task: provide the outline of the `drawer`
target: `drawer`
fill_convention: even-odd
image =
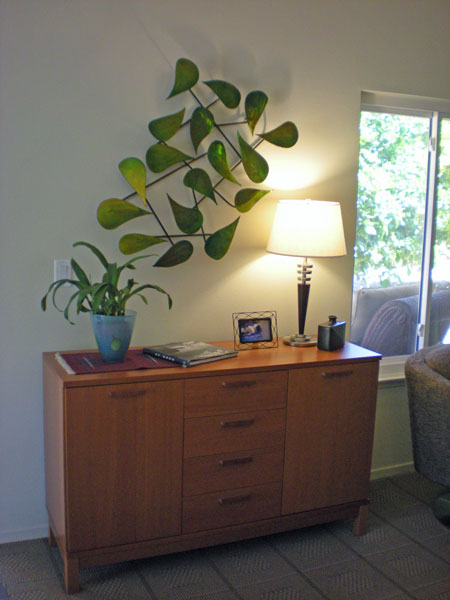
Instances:
[[[249,413],[242,413],[186,419],[184,423],[184,458],[188,458],[257,448],[282,445],[285,437],[285,408],[276,410],[260,411]]]
[[[183,524],[182,529],[184,534],[224,527],[237,524],[256,521],[279,516],[281,505],[281,482],[264,485],[237,489],[229,491],[190,497],[183,500]]]
[[[189,379],[185,381],[185,418],[220,414],[279,408],[286,407],[288,371],[272,371],[270,372],[241,374]]]
[[[191,458],[184,461],[183,478],[183,497],[209,493],[220,490],[246,487],[279,481],[282,480],[284,450],[282,446],[245,451],[225,453]]]

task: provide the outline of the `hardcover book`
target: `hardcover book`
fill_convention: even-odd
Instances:
[[[195,341],[185,341],[181,342],[175,342],[163,345],[146,347],[142,350],[145,354],[173,361],[185,367],[195,366],[199,364],[231,358],[237,356],[237,351],[229,349],[203,342]]]

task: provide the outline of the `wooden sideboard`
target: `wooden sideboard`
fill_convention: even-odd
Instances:
[[[181,367],[81,375],[69,375],[55,358],[55,352],[43,354],[45,427],[46,501],[49,518],[49,541],[57,544],[64,560],[66,589],[69,594],[79,590],[79,568],[141,558],[235,541],[345,518],[354,518],[354,534],[365,534],[379,361],[380,355],[351,344],[338,351],[326,352],[313,347],[295,348],[281,344],[278,348],[241,351],[238,357],[186,369]],[[233,342],[217,342],[231,348]]]

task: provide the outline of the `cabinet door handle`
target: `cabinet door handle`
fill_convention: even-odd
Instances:
[[[246,493],[248,494],[243,494],[231,496],[220,497],[218,500],[219,504],[223,505],[227,505],[232,504],[248,501],[251,497],[251,493]]]
[[[139,397],[145,395],[146,391],[147,390],[129,390],[125,391],[110,391],[108,395],[112,398],[120,398],[127,399]]]
[[[220,423],[220,427],[223,428],[243,427],[247,427],[252,425],[253,423],[254,425],[255,420],[254,418],[251,418],[247,419],[228,421],[221,421]]]
[[[327,379],[345,377],[351,376],[353,374],[353,370],[339,370],[341,371],[323,372],[322,373],[322,377]]]
[[[222,381],[222,386],[225,388],[233,389],[234,388],[241,388],[250,387],[256,385],[257,382],[254,380],[242,380],[240,381]]]
[[[227,459],[221,459],[219,462],[220,466],[225,467],[235,465],[239,465],[248,463],[252,462],[253,458],[252,456],[246,456],[244,457],[239,457]]]

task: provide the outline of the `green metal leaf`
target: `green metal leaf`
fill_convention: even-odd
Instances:
[[[211,131],[214,126],[214,116],[209,110],[203,107],[198,107],[193,112],[190,123],[190,132],[191,138],[195,151],[197,152],[199,146],[202,141]]]
[[[97,210],[97,220],[102,227],[109,230],[114,229],[126,222],[137,217],[150,214],[151,213],[140,208],[131,203],[121,199],[115,198],[110,198],[100,203]]]
[[[296,126],[293,122],[287,121],[278,127],[266,133],[257,135],[267,141],[275,145],[286,148],[292,147],[297,142],[298,138],[298,131]]]
[[[256,183],[260,183],[266,179],[269,169],[268,165],[265,159],[248,144],[241,136],[239,132],[237,134],[239,142],[242,161],[245,171],[251,180]]]
[[[205,243],[205,251],[207,255],[214,259],[219,260],[226,254],[231,244],[240,217],[239,217],[230,224],[209,236]]]
[[[239,90],[232,84],[228,82],[220,80],[211,80],[203,82],[205,84],[215,93],[226,107],[232,109],[236,108],[239,104],[241,99],[241,95]]]
[[[246,188],[238,191],[235,197],[235,206],[238,211],[242,213],[247,212],[264,196],[272,190],[265,190],[250,188]]]
[[[192,157],[173,147],[167,145],[155,144],[148,149],[146,156],[146,161],[150,170],[155,173],[159,173],[177,163],[189,160],[192,160]]]
[[[211,180],[208,174],[205,170],[199,168],[195,168],[188,171],[185,176],[183,180],[184,185],[210,198],[217,204],[214,193],[214,191]]]
[[[199,76],[199,71],[195,63],[185,58],[181,58],[177,60],[175,71],[175,79],[173,87],[168,97],[168,99],[191,88],[197,83]]]
[[[268,101],[267,95],[264,92],[256,90],[258,91],[253,91],[248,94],[245,100],[245,112],[249,127],[252,134],[259,119],[263,112]]]
[[[228,162],[226,151],[225,147],[223,143],[219,141],[213,141],[210,145],[208,151],[208,159],[213,168],[223,177],[228,180],[239,185],[240,185],[233,175]]]
[[[144,163],[138,158],[134,157],[130,157],[123,160],[119,163],[119,170],[127,181],[138,194],[144,203],[146,199],[146,169]]]
[[[185,112],[185,108],[180,111],[151,121],[148,126],[149,130],[155,138],[161,141],[166,141],[172,137],[180,128],[183,122]]]
[[[192,243],[186,240],[183,240],[176,243],[172,246],[169,249],[165,254],[160,257],[154,265],[156,267],[170,267],[175,266],[184,262],[189,259],[193,252],[193,247]]]
[[[137,233],[133,233],[131,234],[127,234],[122,237],[119,242],[119,248],[122,253],[126,255],[133,254],[154,245],[168,241],[166,239]]]
[[[188,208],[176,202],[168,194],[168,197],[176,223],[178,227],[183,233],[190,234],[194,234],[199,230],[203,223],[203,214],[196,208]]]

